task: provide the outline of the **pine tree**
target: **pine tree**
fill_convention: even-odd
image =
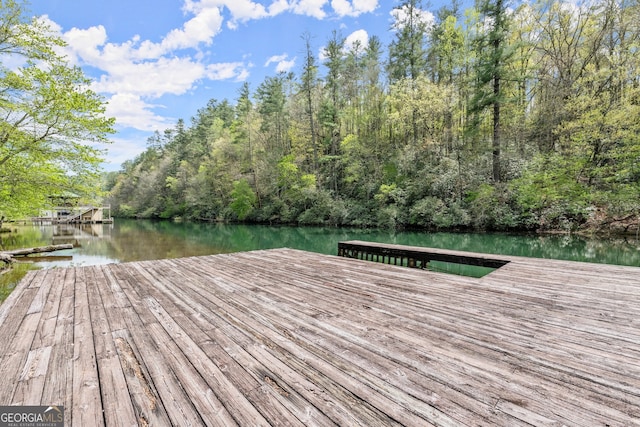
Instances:
[[[387,66],[387,74],[391,83],[406,78],[414,79],[425,72],[426,62],[426,44],[427,34],[431,24],[431,15],[423,10],[421,0],[406,0],[392,11],[395,20],[392,27],[395,32],[395,39],[389,47],[389,58]]]
[[[301,77],[302,89],[305,99],[306,114],[309,122],[309,130],[313,153],[313,173],[317,175],[319,167],[319,150],[317,142],[317,135],[316,124],[314,118],[315,113],[313,95],[314,89],[317,83],[317,66],[315,63],[315,58],[312,52],[311,43],[311,36],[308,32],[302,35],[305,45],[305,60]]]
[[[506,0],[479,0],[477,6],[483,26],[476,38],[476,46],[478,53],[478,58],[475,69],[476,75],[476,92],[472,102],[472,108],[474,112],[482,111],[490,107],[492,112],[492,177],[494,182],[501,182],[501,108],[505,100],[502,86],[507,62],[511,58],[511,53],[507,44],[509,27]]]

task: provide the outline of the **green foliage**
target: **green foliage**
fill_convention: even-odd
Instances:
[[[239,181],[235,181],[233,185],[233,190],[231,194],[232,201],[230,207],[239,220],[244,220],[249,216],[254,208],[257,198],[247,181],[244,179]]]
[[[90,82],[78,68],[69,64],[54,52],[65,43],[40,20],[26,21],[23,5],[14,1],[0,3],[0,56],[23,62],[11,70],[0,64],[0,167],[0,217],[18,218],[37,213],[48,204],[48,197],[71,191],[94,201],[101,196],[98,172],[102,152],[90,143],[107,143],[107,135],[113,131],[113,119],[104,118],[105,106],[102,98],[90,90]]]
[[[278,172],[278,184],[281,189],[285,191],[296,189],[298,181],[299,175],[299,170],[298,166],[294,162],[294,155],[288,155],[281,159],[277,166]]]
[[[468,212],[462,207],[460,203],[453,201],[449,204],[436,197],[430,196],[420,200],[411,207],[410,212],[410,225],[417,226],[429,229],[433,228],[440,229],[464,229],[469,227],[470,223],[470,218]]]
[[[135,216],[135,210],[132,206],[125,204],[121,204],[115,212],[114,210],[114,214],[120,217],[131,218]]]
[[[454,95],[451,87],[444,85],[437,85],[429,81],[426,77],[422,75],[414,79],[400,79],[391,86],[389,97],[390,109],[389,120],[400,135],[411,135],[411,141],[420,142],[427,146],[436,143],[443,135],[447,114],[451,108],[451,104],[454,100]]]
[[[398,228],[401,224],[399,216],[400,216],[399,209],[397,205],[391,205],[383,207],[377,211],[375,226],[381,228],[390,229],[394,229]]]
[[[325,191],[317,191],[313,190],[306,194],[306,208],[298,217],[298,223],[306,225],[322,225],[332,223],[334,226],[341,216],[334,211],[334,202],[329,194]]]
[[[494,230],[502,231],[515,229],[522,225],[519,221],[517,210],[513,209],[512,204],[511,195],[507,187],[503,184],[482,184],[475,191],[471,191],[466,200],[468,205],[473,227],[477,229]]]
[[[527,213],[527,222],[532,223],[543,229],[574,229],[585,222],[587,217],[592,195],[588,186],[580,180],[581,165],[558,155],[540,156],[521,177],[513,182],[516,200],[521,210]]]
[[[395,183],[389,184],[382,184],[379,189],[378,193],[374,195],[374,199],[382,205],[401,203],[404,195],[404,193]]]
[[[458,24],[458,20],[456,15],[457,11],[444,9],[444,15],[442,20],[436,25],[431,34],[432,42],[428,58],[432,76],[434,81],[438,83],[443,82],[453,83],[456,70],[463,62],[465,36],[462,29]],[[454,4],[454,8],[458,6]]]

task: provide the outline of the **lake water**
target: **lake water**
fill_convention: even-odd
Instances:
[[[640,242],[634,237],[609,239],[591,238],[569,235],[536,235],[424,232],[406,231],[398,232],[362,229],[319,227],[301,227],[192,223],[178,223],[166,221],[131,220],[118,219],[112,224],[75,226],[65,225],[8,225],[18,233],[0,234],[0,247],[5,250],[73,242],[75,248],[49,254],[57,256],[54,261],[34,263],[33,267],[44,268],[93,265],[120,262],[203,255],[286,247],[327,254],[337,254],[338,241],[360,240],[488,253],[582,261],[623,265],[640,266]],[[23,266],[14,274],[0,279],[4,284],[4,291],[0,288],[0,300],[10,291],[14,283],[27,268]],[[462,270],[453,273],[467,274]]]

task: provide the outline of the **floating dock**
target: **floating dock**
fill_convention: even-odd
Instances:
[[[632,426],[640,424],[640,268],[490,255],[483,258],[499,260],[505,264],[480,279],[288,249],[274,250],[30,272],[0,307],[0,405],[65,405],[65,425],[288,426]],[[476,258],[483,255],[421,248],[426,251]]]
[[[433,261],[490,268],[494,269],[499,268],[509,263],[508,258],[501,258],[485,254],[418,247],[361,241],[338,242],[338,255],[349,258],[353,258],[409,267],[414,268],[428,268],[428,264]]]

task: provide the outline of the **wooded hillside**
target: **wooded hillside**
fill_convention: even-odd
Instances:
[[[516,4],[501,0],[480,0],[474,9],[462,11],[455,5],[437,11],[435,23],[425,22],[420,0],[408,0],[396,9],[393,43],[383,47],[379,38],[371,37],[367,46],[345,44],[345,38],[337,31],[326,41],[322,59],[315,57],[312,35],[301,35],[300,46],[306,53],[299,73],[270,76],[254,89],[245,84],[235,101],[213,99],[187,124],[180,120],[175,127],[150,137],[146,151],[107,178],[116,215],[146,217],[396,227],[409,226],[446,229],[543,229],[562,230],[592,227],[629,231],[637,229],[640,201],[640,5],[637,0],[598,0],[575,3],[540,0]]]

